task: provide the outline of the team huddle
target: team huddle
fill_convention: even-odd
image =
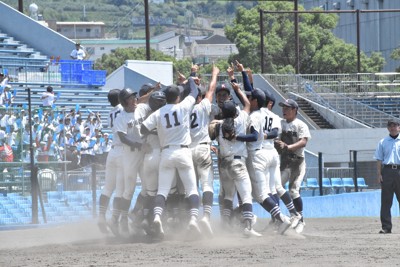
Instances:
[[[220,186],[219,199],[221,221],[223,228],[232,231],[239,229],[247,237],[263,236],[252,227],[256,221],[253,211],[253,203],[258,203],[271,214],[272,222],[277,232],[282,234],[291,227],[300,234],[305,227],[300,189],[305,172],[304,148],[311,137],[307,125],[296,118],[298,107],[297,103],[290,99],[280,103],[283,113],[283,120],[271,111],[275,103],[275,97],[266,89],[253,88],[251,71],[244,71],[243,65],[237,62],[228,69],[232,89],[242,105],[237,105],[233,100],[230,88],[224,84],[217,86],[218,68],[213,66],[211,79],[207,90],[200,86],[200,79],[196,77],[197,66],[193,66],[190,77],[184,80],[180,74],[180,85],[171,85],[162,90],[159,85],[144,84],[138,94],[130,89],[112,89],[107,96],[112,107],[108,119],[114,136],[113,145],[106,162],[106,182],[100,197],[98,226],[103,233],[110,231],[118,237],[140,232],[152,238],[162,240],[166,231],[173,229],[187,229],[191,235],[211,238],[214,234],[211,221],[214,192],[213,186],[214,182],[211,152],[217,153]],[[130,208],[138,177],[140,177],[142,189],[132,210]],[[243,74],[243,91],[234,76],[234,67]],[[112,194],[114,194],[111,219],[107,220],[106,216]],[[280,210],[279,198],[283,201],[291,216],[284,215]],[[282,185],[289,181],[289,193]],[[237,199],[237,207],[233,206]]]

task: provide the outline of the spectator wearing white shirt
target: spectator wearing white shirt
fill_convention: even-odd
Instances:
[[[75,45],[75,49],[73,49],[70,55],[71,58],[73,59],[80,60],[84,60],[86,58],[86,54],[82,47],[81,46],[79,42],[78,41]]]
[[[43,107],[52,107],[56,100],[53,89],[51,86],[49,86],[46,88],[46,92],[43,92],[41,98]]]

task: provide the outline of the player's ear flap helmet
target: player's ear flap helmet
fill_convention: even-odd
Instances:
[[[149,105],[152,110],[155,111],[157,110],[166,104],[166,96],[164,92],[160,91],[156,91],[151,94],[149,99],[148,102]]]
[[[108,100],[113,107],[117,106],[119,103],[119,94],[121,90],[119,89],[113,89],[111,90],[110,90],[107,97],[108,97]]]
[[[127,106],[127,100],[130,96],[134,95],[136,97],[137,92],[132,91],[130,88],[126,88],[126,89],[121,90],[119,94],[119,100],[122,106]]]
[[[268,89],[264,88],[260,89],[264,92],[266,100],[265,98],[265,105],[267,106],[270,101],[273,103],[272,106],[272,107],[274,106],[276,102],[276,98],[274,96]]]
[[[262,90],[258,88],[254,88],[251,92],[252,92],[252,97],[256,99],[257,99],[258,107],[260,108],[264,107],[266,102],[266,98],[265,94]]]

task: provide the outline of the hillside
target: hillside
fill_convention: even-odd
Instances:
[[[29,4],[34,3],[39,7],[38,12],[39,16],[44,20],[69,21],[103,21],[106,25],[106,37],[114,37],[118,36],[123,39],[142,38],[144,37],[143,23],[144,19],[144,7],[143,0],[39,0],[33,1],[24,1],[24,13],[29,16]],[[251,7],[255,5],[257,1],[218,1],[214,0],[208,1],[179,1],[165,0],[166,3],[156,4],[149,0],[149,5],[150,21],[155,21],[151,28],[153,34],[158,34],[167,30],[167,27],[177,27],[186,30],[193,28],[198,30],[205,29],[209,29],[214,23],[222,26],[229,22],[234,16],[236,8],[240,6],[247,7]],[[18,1],[14,0],[3,0],[3,2],[17,9],[18,9]],[[205,36],[208,31],[204,31]],[[205,18],[205,20],[198,18]]]

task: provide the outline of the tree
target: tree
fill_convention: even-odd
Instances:
[[[395,60],[399,60],[400,58],[400,47],[397,47],[399,48],[394,49],[391,54],[391,58]],[[397,69],[396,67],[396,72],[400,72],[400,67],[398,67]]]
[[[299,41],[300,73],[333,73],[356,72],[357,58],[355,45],[347,44],[333,35],[332,30],[337,26],[338,16],[334,14],[327,14],[316,13],[312,14],[299,14]],[[238,8],[235,19],[232,24],[225,27],[225,32],[228,39],[236,44],[239,52],[237,56],[240,62],[257,72],[261,71],[260,58],[259,9],[271,11],[293,10],[293,3],[283,2],[263,2],[251,9]],[[268,73],[294,73],[296,61],[295,50],[295,40],[293,20],[293,14],[270,14],[264,13],[264,52],[265,58],[264,67]],[[363,52],[361,58],[361,71],[366,72],[370,70],[380,71],[384,65],[384,60],[379,53],[373,53],[369,59]],[[303,9],[300,5],[299,10]]]

